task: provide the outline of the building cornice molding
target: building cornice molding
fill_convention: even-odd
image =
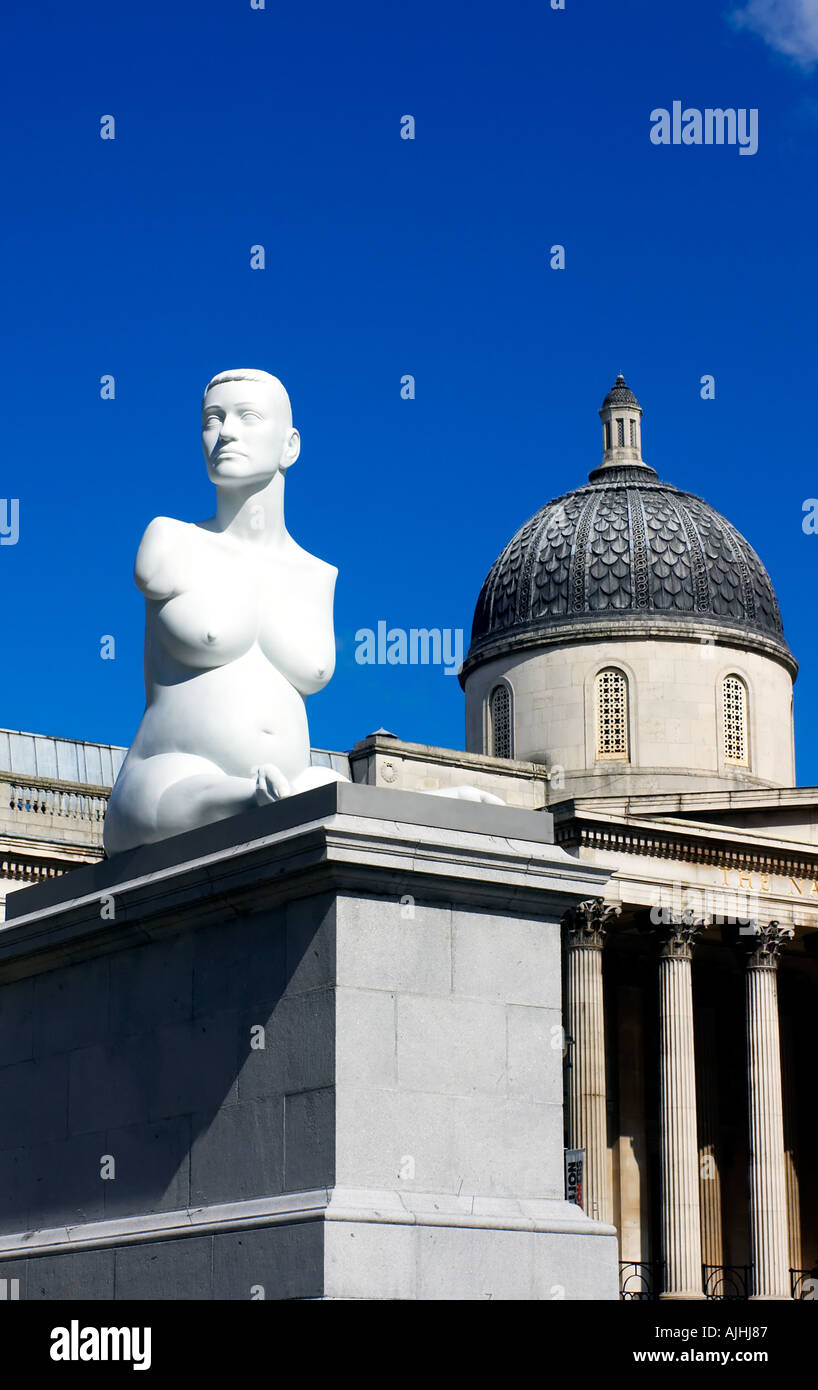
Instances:
[[[707,813],[721,813],[732,810],[787,809],[818,806],[818,787],[810,786],[790,788],[767,784],[759,786],[702,791],[678,791],[599,797],[591,795],[578,796],[570,799],[570,804],[575,811],[601,811],[629,819],[644,819],[664,813],[688,823],[688,814],[695,810]],[[712,825],[706,817],[699,823]]]
[[[818,854],[793,842],[771,842],[770,838],[759,836],[755,845],[752,832],[686,823],[678,827],[647,820],[636,822],[622,818],[573,809],[560,815],[560,808],[555,807],[555,841],[563,847],[579,848],[661,859],[711,867],[818,879]]]
[[[594,618],[569,616],[531,623],[526,627],[492,635],[475,643],[467,655],[459,674],[461,686],[465,689],[466,679],[479,667],[492,661],[562,647],[615,641],[668,640],[700,644],[703,638],[714,644],[766,656],[784,666],[794,681],[798,671],[798,664],[788,647],[772,638],[708,617],[694,618],[669,614],[661,616],[652,611],[649,615],[620,614],[605,612]]]
[[[64,844],[58,841],[35,840],[3,834],[0,838],[0,893],[4,882],[21,882],[33,884],[49,879],[59,878],[67,872],[99,862],[103,855],[101,843],[97,850],[86,845]]]

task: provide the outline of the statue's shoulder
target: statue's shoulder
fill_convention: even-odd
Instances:
[[[295,542],[293,542],[289,558],[294,567],[299,568],[311,576],[317,584],[332,587],[335,583],[338,573],[337,567],[305,550]]]
[[[158,545],[164,542],[172,543],[179,540],[184,533],[188,533],[191,529],[191,523],[165,516],[159,516],[152,519],[146,528],[142,540],[143,545],[147,540],[150,544]]]
[[[183,565],[191,530],[190,524],[170,517],[158,516],[151,521],[144,532],[137,554],[134,570],[135,581],[145,596],[154,599],[168,598],[179,589],[179,570]]]

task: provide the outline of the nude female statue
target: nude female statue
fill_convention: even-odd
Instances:
[[[111,795],[104,827],[104,846],[108,855],[153,842],[342,777],[329,769],[312,767],[304,697],[323,688],[334,672],[335,656],[332,609],[337,569],[303,550],[286,531],[283,507],[285,475],[300,454],[300,437],[293,425],[289,398],[280,380],[262,370],[239,369],[218,374],[207,384],[202,405],[202,441],[209,476],[217,490],[216,516],[195,524],[158,516],[149,524],[138,551],[133,574],[146,602],[145,669],[146,709]],[[470,788],[452,788],[440,794],[497,802],[499,798]]]
[[[111,795],[103,832],[108,855],[214,821],[338,777],[328,769],[312,768],[304,696],[322,689],[332,676],[335,659],[332,608],[337,569],[303,550],[286,531],[283,508],[285,474],[300,454],[300,437],[293,425],[289,399],[281,381],[266,372],[248,369],[220,373],[207,385],[202,406],[202,440],[209,477],[218,490],[216,516],[195,525],[160,516],[149,524],[136,555],[135,580],[146,599],[145,712]]]

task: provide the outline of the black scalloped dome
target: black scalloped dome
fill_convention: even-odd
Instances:
[[[658,479],[652,468],[639,466],[599,469],[588,484],[548,503],[517,532],[489,571],[476,606],[468,665],[489,645],[494,653],[504,635],[541,634],[547,641],[550,629],[591,622],[640,618],[662,626],[684,619],[741,629],[770,643],[793,662],[784,638],[779,608],[771,581],[759,557],[737,530],[705,501]]]
[[[615,385],[608,393],[604,399],[602,409],[608,406],[620,406],[625,405],[638,407],[638,401],[632,390],[627,385],[624,377],[621,373],[616,379]]]

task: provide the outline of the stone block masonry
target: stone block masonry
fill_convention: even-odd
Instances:
[[[0,1278],[19,1278],[21,1299],[299,1299],[616,1298],[616,1235],[563,1200],[562,1051],[552,1043],[561,1023],[559,919],[568,905],[603,891],[606,873],[577,862],[553,845],[550,815],[337,783],[15,893],[0,943]]]

